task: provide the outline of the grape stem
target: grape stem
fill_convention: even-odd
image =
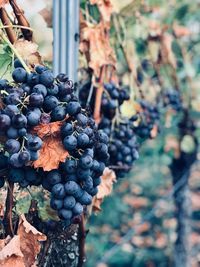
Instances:
[[[28,73],[30,74],[31,72],[30,70],[23,59],[14,46],[5,35],[2,31],[0,34],[0,36],[11,49],[19,60],[24,68],[27,72]]]
[[[6,233],[6,235],[14,236],[14,233],[12,221],[12,216],[13,200],[14,184],[15,183],[9,182],[8,183],[7,193],[6,202],[6,208],[4,216],[4,222]]]

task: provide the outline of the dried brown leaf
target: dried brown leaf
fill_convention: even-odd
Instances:
[[[43,138],[47,136],[57,136],[55,135],[59,134],[61,126],[63,125],[63,121],[56,121],[58,122],[54,122],[47,124],[41,124],[35,127],[34,126],[33,133],[35,133],[41,138]]]
[[[14,45],[16,49],[22,57],[27,63],[30,66],[39,64],[43,63],[41,61],[41,57],[38,51],[38,45],[30,41],[19,39],[21,40],[17,40]]]
[[[104,198],[112,193],[113,187],[113,183],[116,182],[116,176],[114,171],[108,168],[107,167],[104,171],[103,176],[100,178],[102,179],[101,183],[98,188],[98,192],[96,196],[93,201],[92,207],[94,211],[100,211],[101,209],[101,203],[102,203]]]
[[[24,215],[21,215],[20,218],[18,229],[17,233],[20,238],[20,248],[24,256],[24,262],[26,267],[30,267],[31,266],[35,263],[36,257],[40,251],[41,247],[40,241],[44,241],[46,240],[46,236],[40,232],[29,223],[26,219]]]
[[[33,132],[37,134],[43,141],[43,145],[39,153],[39,157],[33,164],[34,168],[38,168],[40,167],[44,169],[45,171],[49,171],[53,169],[57,169],[59,165],[60,162],[64,162],[68,156],[69,154],[64,148],[62,143],[61,140],[60,133],[60,129],[63,124],[64,121],[57,121],[59,122],[55,122],[47,124],[41,124],[35,127],[34,126]]]
[[[80,51],[85,54],[89,62],[88,63],[90,68],[92,68],[96,77],[99,77],[100,75],[101,68],[104,66],[111,65],[114,69],[116,66],[116,58],[115,53],[113,49],[110,44],[109,34],[104,25],[102,21],[100,23],[96,25],[92,25],[87,23],[87,27],[84,27],[81,32],[81,34]]]
[[[5,6],[9,1],[10,0],[0,0],[0,8]]]
[[[95,4],[97,5],[101,14],[101,16],[103,20],[103,21],[108,23],[108,27],[109,26],[112,12],[113,12],[113,8],[112,4],[110,0],[90,0],[90,2],[92,5]]]
[[[173,39],[172,35],[168,34],[170,33],[165,33],[162,35],[161,42],[161,48],[162,58],[163,60],[168,62],[175,70],[177,66],[176,62],[176,58],[172,50],[172,45]]]
[[[33,165],[35,169],[36,168],[43,168],[44,171],[49,171],[53,169],[57,169],[59,167],[59,163],[62,162],[64,162],[69,155],[69,154],[64,148],[60,138],[59,137],[47,136],[43,141],[43,145],[40,151],[40,154],[38,160],[34,161]]]
[[[17,235],[16,234],[6,245],[6,240],[2,240],[1,242],[1,246],[2,248],[0,252],[0,266],[9,267],[15,266],[16,267],[25,267],[23,256],[23,254],[20,247],[20,237]],[[3,244],[4,242],[4,246],[3,248]]]
[[[176,24],[174,24],[173,27],[173,31],[176,37],[178,37],[178,38],[191,35],[191,32],[187,27]]]

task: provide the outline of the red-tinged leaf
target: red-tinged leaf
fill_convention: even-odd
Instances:
[[[34,161],[33,164],[34,168],[38,168],[40,167],[44,169],[45,171],[49,171],[53,169],[57,169],[59,166],[60,162],[64,162],[69,155],[69,153],[65,150],[61,141],[60,133],[60,129],[64,122],[65,121],[56,121],[58,122],[54,122],[47,124],[41,124],[35,127],[34,128],[32,132],[37,134],[43,141],[43,145],[39,153],[40,153],[39,156],[38,160]]]
[[[56,121],[58,122],[54,122],[47,124],[41,124],[33,128],[33,133],[35,133],[41,138],[43,138],[49,136],[55,136],[59,134],[61,126],[63,125],[64,121]]]
[[[187,27],[176,24],[174,24],[173,27],[173,31],[176,37],[178,37],[178,38],[191,35],[191,32]]]
[[[40,151],[40,154],[38,160],[34,161],[33,164],[34,168],[43,168],[44,171],[49,171],[53,169],[57,169],[59,166],[60,162],[64,162],[69,155],[69,153],[65,150],[61,141],[59,137],[47,136],[49,137],[44,138],[43,143],[43,145]]]

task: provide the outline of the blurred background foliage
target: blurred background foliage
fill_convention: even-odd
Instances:
[[[162,107],[161,114],[160,132],[156,139],[145,142],[140,151],[140,158],[129,175],[115,184],[113,194],[105,199],[100,213],[91,216],[88,222],[89,233],[87,237],[87,267],[119,267],[155,267],[166,267],[173,266],[173,245],[176,238],[176,220],[174,214],[173,198],[169,196],[172,186],[172,179],[169,168],[178,142],[178,133],[177,124],[182,115],[172,112],[166,113]],[[130,87],[132,98],[122,109],[125,115],[135,114],[134,101],[141,96],[141,90],[145,98],[154,103],[158,103],[157,95],[161,95],[166,90],[177,87],[181,91],[185,107],[189,108],[191,116],[195,121],[197,126],[196,135],[199,140],[200,134],[199,126],[200,98],[200,1],[174,0],[165,1],[161,0],[111,0],[115,11],[111,21],[110,38],[112,46],[115,50],[117,58],[117,71],[120,82]],[[52,14],[51,10],[52,0],[34,0],[34,6],[32,0],[22,1],[18,0],[29,20],[34,31],[35,41],[39,46],[40,53],[47,63],[52,64]],[[198,152],[198,159],[192,169],[190,180],[192,217],[191,221],[192,267],[200,267],[200,163],[199,165],[200,155]],[[0,45],[0,75],[9,79],[9,69],[12,68],[13,56],[8,47]],[[91,6],[87,0],[80,0],[81,8],[87,19],[93,23],[98,23],[100,15],[96,5]],[[181,145],[186,152],[192,150],[194,144],[186,138]],[[157,65],[162,50],[167,50],[167,61]],[[84,59],[80,54],[80,68],[88,68]]]

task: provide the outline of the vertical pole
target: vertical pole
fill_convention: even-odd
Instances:
[[[53,45],[54,57],[54,64],[53,62],[54,70],[54,74],[56,75],[59,73],[66,73],[69,77],[69,78],[75,82],[77,82],[78,59],[79,31],[79,0],[54,0],[53,5],[53,23],[54,41]]]

